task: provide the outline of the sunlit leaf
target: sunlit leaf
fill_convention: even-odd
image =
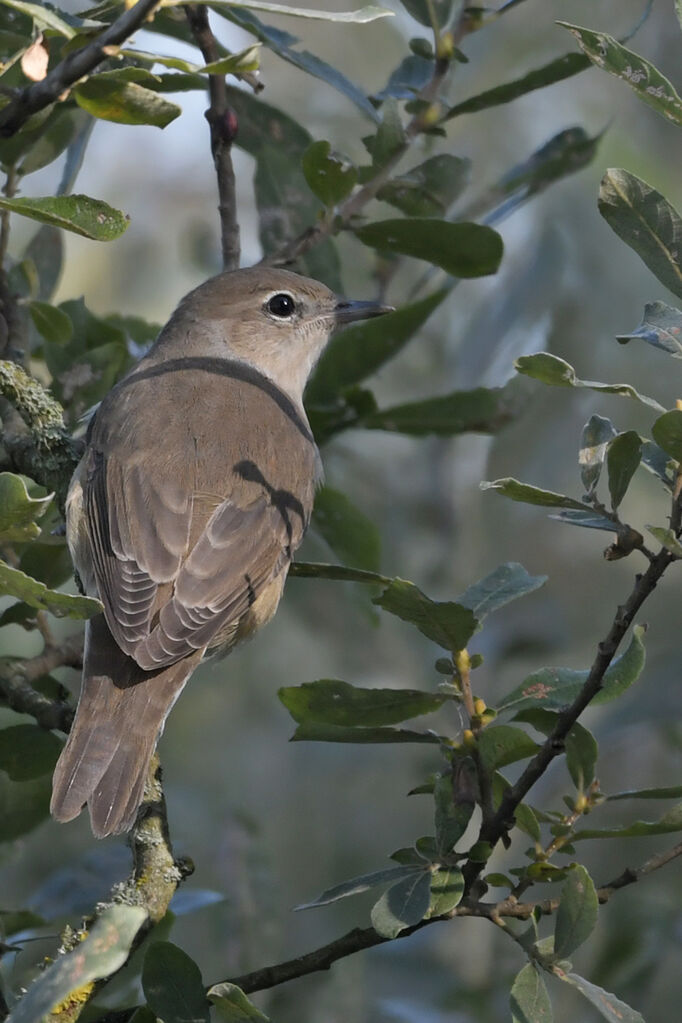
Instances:
[[[349,11],[327,11],[316,9],[301,8],[275,3],[266,2],[266,0],[211,0],[211,7],[218,10],[224,7],[229,8],[245,8],[280,15],[287,15],[302,18],[352,24],[365,24],[384,17],[392,17],[394,12],[385,8],[375,5],[370,5]],[[186,0],[163,0],[166,7],[182,6],[186,5]]]
[[[584,510],[586,506],[573,498],[526,484],[513,478],[508,477],[492,481],[484,481],[479,485],[482,490],[496,490],[503,496],[524,503],[549,507],[576,509]]]
[[[648,525],[647,529],[660,543],[678,558],[682,558],[682,545],[670,528],[652,526]]]
[[[333,207],[350,194],[357,180],[357,170],[350,161],[331,150],[330,142],[322,140],[312,143],[303,155],[302,162],[303,172],[309,186],[318,199],[327,207]]]
[[[260,43],[256,43],[239,52],[228,55],[199,68],[200,73],[218,74],[222,75],[233,74],[237,75],[245,72],[258,70],[260,61]]]
[[[410,218],[379,221],[356,228],[354,233],[364,243],[375,248],[425,260],[440,267],[455,277],[464,278],[479,277],[496,273],[502,257],[503,245],[501,237],[489,227],[472,223],[460,222],[456,223],[430,218]]]
[[[109,241],[118,238],[128,228],[129,218],[125,214],[102,201],[83,195],[29,198],[0,198],[0,208],[43,223],[64,229],[91,239],[101,241]]]
[[[429,919],[450,913],[461,901],[464,891],[464,879],[461,871],[456,868],[449,867],[439,869],[432,874],[431,878],[429,907],[424,916]]]
[[[682,358],[682,311],[669,306],[662,302],[655,302],[646,305],[642,322],[631,334],[618,335],[617,340],[623,344],[636,339],[640,339],[657,348],[661,349],[675,358]]]
[[[395,724],[436,710],[450,698],[442,694],[410,689],[360,688],[338,680],[324,679],[298,686],[281,688],[278,692],[279,698],[296,722],[315,722],[346,726],[371,726]]]
[[[269,1018],[256,1008],[240,988],[229,982],[223,982],[210,988],[207,993],[208,998],[215,1008],[220,1019],[225,1023],[269,1023]]]
[[[664,814],[656,821],[636,821],[628,825],[620,827],[596,829],[578,829],[572,836],[572,842],[589,839],[604,838],[617,838],[640,837],[678,832],[682,829],[682,803],[678,803]]]
[[[662,284],[678,296],[682,298],[682,220],[673,206],[657,191],[645,182],[624,169],[612,168],[607,170],[601,183],[599,198],[599,210],[613,231],[637,253],[646,265]]]
[[[34,499],[29,495],[23,478],[9,472],[1,472],[0,477],[0,542],[18,542],[33,539],[41,533],[36,521],[44,515],[52,501],[53,495]]]
[[[80,619],[89,618],[103,610],[99,601],[89,597],[75,596],[50,590],[42,583],[30,577],[23,572],[0,561],[0,595],[11,596],[41,610],[48,610],[57,617],[66,617]]]
[[[104,75],[94,75],[73,89],[73,94],[80,107],[97,118],[121,124],[136,125],[150,125],[164,128],[181,114],[181,108],[158,95],[157,93],[135,82],[109,78]]]
[[[592,31],[560,20],[558,24],[567,29],[574,35],[583,52],[594,65],[612,74],[628,84],[644,102],[650,105],[660,114],[677,125],[682,127],[682,100],[668,80],[649,61],[625,47],[612,37],[606,34]]]
[[[682,410],[673,409],[660,416],[654,423],[652,429],[652,434],[655,441],[664,451],[678,462],[682,462]]]
[[[582,430],[579,453],[579,461],[581,477],[586,493],[590,494],[594,493],[599,480],[606,453],[607,444],[616,436],[616,431],[610,420],[597,415],[593,415]]]
[[[585,388],[602,393],[618,395],[631,398],[659,412],[663,407],[655,400],[639,393],[635,388],[627,384],[608,384],[578,378],[572,366],[564,360],[547,352],[543,352],[532,355],[519,357],[515,362],[515,367],[518,372],[551,386]]]

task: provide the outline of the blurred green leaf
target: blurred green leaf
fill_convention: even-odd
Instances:
[[[642,100],[664,117],[682,127],[682,101],[670,82],[649,61],[625,47],[612,37],[606,34],[593,31],[562,21],[556,23],[569,30],[575,37],[583,52],[593,64],[619,78],[630,86]]]
[[[365,24],[381,18],[394,16],[392,11],[376,5],[370,5],[349,11],[327,11],[316,9],[294,7],[277,3],[271,3],[264,0],[211,0],[210,6],[217,11],[224,7],[231,8],[246,8],[278,15],[288,15],[302,18],[350,24]],[[166,7],[184,6],[185,0],[166,0]]]
[[[593,511],[586,510],[582,511],[572,509],[549,515],[551,519],[580,527],[604,530],[612,533],[616,531],[616,527],[612,519]]]
[[[349,195],[357,180],[357,171],[351,162],[332,150],[329,142],[322,140],[311,144],[302,156],[302,166],[306,181],[317,198],[327,207],[333,207]]]
[[[641,1014],[609,992],[574,973],[566,973],[562,972],[555,974],[562,980],[576,988],[598,1011],[610,1023],[646,1023]]]
[[[515,367],[518,372],[551,386],[585,388],[602,393],[614,394],[631,398],[659,412],[663,407],[655,400],[641,394],[629,384],[607,384],[578,378],[572,366],[564,360],[547,352],[542,352],[532,355],[519,357],[515,362]]]
[[[33,779],[52,772],[62,747],[62,742],[51,732],[31,724],[20,724],[0,730],[0,770],[5,771],[11,780],[21,782]]]
[[[380,103],[389,98],[394,98],[400,100],[412,100],[430,80],[433,75],[434,68],[433,51],[429,55],[412,53],[403,59],[400,64],[391,74],[385,87],[373,95],[374,103]]]
[[[210,1001],[215,1007],[220,1018],[225,1023],[269,1023],[269,1018],[257,1009],[240,988],[230,982],[223,982],[212,987],[208,990],[207,995]]]
[[[12,1012],[12,1023],[34,1023],[47,1017],[55,1006],[67,1000],[72,993],[96,980],[111,976],[125,963],[136,935],[147,918],[147,911],[141,907],[125,905],[115,905],[102,910],[86,937],[70,952],[61,956],[33,981],[28,991],[15,1006]]]
[[[401,579],[393,579],[381,595],[373,599],[373,603],[401,619],[414,625],[427,637],[448,651],[458,651],[464,649],[476,630],[477,619],[471,610],[455,602],[437,602],[430,599],[412,583]]]
[[[606,801],[616,801],[626,799],[657,799],[678,798],[682,797],[682,785],[672,786],[634,790],[625,791],[606,796]]]
[[[44,515],[52,501],[53,494],[38,498],[33,498],[29,495],[23,478],[10,472],[1,472],[0,477],[0,542],[14,542],[30,540],[38,536],[41,531],[36,521]]]
[[[640,464],[642,445],[639,435],[634,431],[628,431],[619,434],[608,443],[606,459],[607,465],[609,490],[611,501],[611,506],[614,511],[618,508],[625,495],[636,470]]]
[[[12,841],[28,833],[48,818],[52,784],[50,774],[23,782],[12,782],[4,772],[0,772],[0,843]]]
[[[63,310],[42,301],[34,301],[29,304],[29,309],[34,325],[39,333],[48,343],[57,344],[67,344],[73,334],[73,326],[69,317]]]
[[[431,0],[430,4],[428,0],[400,0],[403,6],[414,19],[427,28],[432,28],[431,14],[432,10],[438,28],[444,28],[451,22],[454,7],[458,12],[462,6],[462,0]]]
[[[22,572],[43,583],[50,589],[58,589],[66,582],[73,578],[73,566],[66,543],[64,538],[48,537],[46,532],[39,541],[33,541],[25,547],[21,555],[18,567]]]
[[[410,689],[373,689],[356,687],[342,681],[330,679],[323,679],[314,682],[278,689],[278,697],[297,723],[314,722],[346,726],[371,726],[395,724],[418,716],[436,711],[449,697],[442,694]]]
[[[430,901],[428,910],[425,914],[425,918],[429,919],[450,913],[461,901],[464,891],[464,880],[461,870],[452,867],[438,869],[431,875],[430,894]]]
[[[566,958],[585,942],[596,926],[599,907],[597,894],[593,883],[587,871],[582,865],[576,864],[570,869],[561,891],[560,902],[556,917],[554,939],[554,954],[559,958]]]
[[[392,579],[374,572],[351,568],[341,565],[333,565],[324,563],[306,562],[293,562],[288,572],[290,577],[319,578],[347,582],[359,582],[367,585],[382,584],[388,584]]]
[[[295,907],[296,911],[299,911],[326,905],[350,896],[407,878],[412,878],[415,873],[415,865],[402,865],[368,873],[338,884],[326,890],[319,896],[310,902]],[[426,864],[422,858],[420,872],[424,872]]]
[[[99,601],[89,597],[75,596],[57,592],[49,589],[42,583],[0,561],[0,594],[14,597],[36,608],[49,611],[57,617],[66,617],[80,619],[92,617],[94,614],[101,613],[103,609]]]
[[[142,986],[148,1006],[163,1023],[210,1023],[209,1004],[206,996],[199,967],[185,952],[171,942],[157,941],[150,945],[145,956],[142,972]]]
[[[518,415],[520,408],[518,392],[511,385],[500,388],[478,388],[466,391],[456,391],[446,395],[370,412],[360,417],[358,425],[368,429],[377,429],[417,436],[430,434],[449,436],[464,433],[494,434]]]
[[[28,910],[0,910],[0,935],[6,938],[22,931],[36,928],[44,926],[46,921],[40,916]]]
[[[531,707],[542,707],[553,710],[561,710],[573,702],[589,676],[589,671],[565,668],[547,667],[532,673],[521,684],[496,705],[499,712],[510,709],[521,710]],[[592,706],[607,703],[623,694],[640,676],[645,664],[645,648],[643,642],[644,626],[635,626],[627,650],[609,666],[605,674],[602,688],[591,701]]]
[[[659,542],[678,558],[682,558],[682,545],[676,537],[672,530],[661,527],[652,526],[648,525],[647,529]]]
[[[409,216],[424,217],[442,217],[455,200],[460,196],[468,183],[471,164],[469,160],[445,154],[441,154],[430,158],[403,175],[393,178],[384,184],[377,193],[377,198],[391,204]]]
[[[579,829],[572,836],[572,842],[589,839],[604,838],[618,838],[641,837],[678,832],[682,829],[682,803],[678,803],[664,814],[656,821],[636,821],[628,825],[621,827],[597,829]]]
[[[566,765],[572,780],[578,791],[584,791],[594,779],[598,753],[598,748],[596,740],[590,731],[577,721],[572,727],[565,740],[565,747]]]
[[[43,4],[24,2],[20,0],[1,0],[4,5],[31,17],[37,29],[54,33],[70,40],[76,36],[76,30],[57,14],[57,9],[51,5],[47,7]]]
[[[594,494],[599,480],[606,453],[607,444],[615,437],[617,432],[610,420],[593,414],[582,430],[579,453],[579,462],[582,483],[588,496]],[[612,523],[606,521],[612,528]]]
[[[478,738],[478,749],[484,768],[490,772],[496,769],[532,756],[536,753],[539,747],[524,730],[510,725],[492,725],[482,730]]]
[[[682,410],[673,409],[660,416],[654,423],[652,429],[652,435],[659,447],[678,462],[682,462]]]
[[[24,259],[28,259],[34,264],[39,280],[36,298],[42,301],[49,301],[54,293],[63,267],[64,249],[64,239],[61,230],[53,226],[43,224],[33,236],[24,253]]]
[[[111,241],[121,236],[128,227],[129,217],[102,201],[83,195],[29,198],[0,198],[0,208],[37,221],[67,230],[87,238],[100,241]]]
[[[490,89],[452,106],[447,112],[446,121],[466,113],[473,113],[510,102],[528,93],[567,79],[587,69],[590,65],[589,59],[582,54],[568,53],[521,77]]]
[[[434,789],[436,842],[439,856],[444,857],[452,853],[456,844],[465,832],[475,808],[475,800],[472,784],[472,791],[468,793],[471,797],[466,800],[456,799],[452,774],[448,773],[436,778]]]
[[[129,125],[150,125],[164,128],[182,113],[180,107],[162,98],[155,92],[134,82],[108,78],[103,75],[94,75],[74,88],[73,94],[79,106],[98,119]]]
[[[625,344],[632,340],[639,339],[643,340],[654,347],[661,349],[675,358],[682,358],[682,311],[657,301],[646,305],[642,322],[632,334],[617,335],[617,339],[620,343]]]
[[[306,390],[306,401],[313,405],[332,401],[344,388],[357,384],[376,371],[403,348],[448,294],[448,289],[440,289],[427,297],[399,308],[394,312],[354,324],[335,334],[323,353]]]
[[[470,608],[478,620],[482,621],[487,615],[510,602],[536,590],[547,582],[547,576],[530,576],[522,565],[512,562],[500,565],[490,574],[476,583],[469,586],[459,598],[458,602],[464,606]]]
[[[502,257],[503,245],[501,237],[489,227],[472,223],[460,222],[456,223],[432,218],[410,218],[406,219],[391,219],[364,225],[355,229],[355,234],[363,243],[380,250],[393,252],[424,260],[440,267],[448,273],[458,278],[472,278],[496,273]]]
[[[316,494],[312,520],[312,527],[326,542],[342,563],[371,571],[378,571],[380,564],[381,542],[379,531],[372,521],[355,507],[344,494],[330,487],[324,486]]]
[[[372,158],[372,169],[368,171],[365,168],[361,169],[360,180],[373,176],[375,172],[382,169],[406,146],[407,137],[397,102],[390,96],[383,105],[380,122],[375,135],[363,138],[363,142]]]
[[[552,1023],[553,1017],[551,1002],[545,984],[538,967],[530,961],[517,975],[513,983],[510,994],[510,1006],[512,1017],[512,1023]]]
[[[638,254],[646,265],[662,284],[678,296],[682,298],[682,264],[681,257],[682,235],[682,220],[673,206],[657,191],[642,180],[622,169],[610,168],[602,179],[599,196],[599,211],[615,233]]]
[[[432,732],[421,732],[390,727],[363,727],[336,725],[313,721],[306,721],[297,727],[290,741],[315,741],[368,744],[417,743],[440,743],[440,738]]]
[[[82,111],[61,107],[57,107],[51,115],[40,134],[17,167],[17,171],[20,175],[25,176],[45,167],[57,159],[74,140],[82,129],[87,115]]]
[[[484,481],[480,483],[480,490],[494,490],[499,491],[501,495],[519,502],[550,507],[586,510],[586,506],[580,502],[570,497],[541,489],[519,481],[513,478],[508,477],[492,481]]]
[[[377,933],[386,938],[395,938],[401,931],[420,922],[428,912],[431,898],[431,874],[427,871],[417,871],[395,884],[387,890],[373,907],[371,913],[371,921]]]
[[[239,52],[230,54],[197,69],[203,74],[238,74],[258,70],[260,62],[260,43],[255,43]]]

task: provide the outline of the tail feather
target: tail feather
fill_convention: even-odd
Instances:
[[[130,830],[144,794],[144,785],[150,761],[166,717],[191,673],[201,659],[201,651],[177,663],[153,672],[145,672],[117,646],[102,615],[88,622],[82,686],[75,720],[54,772],[51,813],[58,821],[67,821],[76,817],[87,802],[94,834],[99,837]]]

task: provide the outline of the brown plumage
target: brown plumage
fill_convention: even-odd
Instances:
[[[106,396],[90,425],[86,451],[75,473],[67,500],[67,536],[73,559],[87,593],[100,597],[105,613],[88,622],[81,693],[74,725],[55,769],[51,810],[56,820],[69,821],[88,803],[93,831],[98,837],[128,830],[134,823],[152,753],[168,712],[202,657],[220,648],[226,651],[270,619],[277,607],[291,559],[307,528],[320,471],[319,456],[302,405],[302,393],[308,376],[335,325],[386,311],[373,303],[344,303],[324,286],[286,271],[254,269],[222,274],[193,291],[182,302],[146,357]]]

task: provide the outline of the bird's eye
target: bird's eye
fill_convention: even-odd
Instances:
[[[278,293],[271,297],[266,304],[266,308],[269,313],[279,318],[285,319],[290,317],[294,314],[296,307],[294,300],[290,294],[286,293]]]

